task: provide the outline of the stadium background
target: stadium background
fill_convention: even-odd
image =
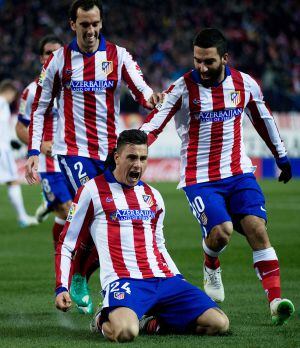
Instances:
[[[274,113],[283,138],[292,159],[294,175],[300,177],[300,4],[298,0],[256,2],[249,0],[240,1],[152,0],[143,1],[131,0],[106,0],[104,6],[104,34],[109,40],[127,48],[139,63],[149,84],[158,91],[163,89],[192,66],[192,40],[198,30],[207,26],[220,28],[230,41],[230,65],[251,74],[261,83],[265,97]],[[53,283],[52,250],[49,220],[41,226],[20,233],[7,199],[5,189],[0,187],[0,225],[1,235],[0,260],[0,347],[64,347],[70,344],[77,347],[89,347],[98,342],[99,338],[92,338],[87,330],[89,318],[79,317],[74,311],[67,316],[55,310],[53,304]],[[251,268],[251,252],[242,237],[235,235],[229,249],[222,257],[227,298],[223,308],[228,313],[232,323],[233,331],[229,338],[200,338],[203,345],[258,347],[300,347],[299,318],[295,317],[287,327],[274,330],[269,324],[268,310],[264,303],[262,291]],[[50,33],[55,33],[68,43],[72,37],[67,21],[67,12],[70,2],[66,0],[38,1],[0,0],[0,79],[13,78],[21,91],[39,72],[38,42],[41,37]],[[273,159],[249,123],[245,124],[245,135],[248,152],[258,167],[256,177],[271,179],[260,181],[265,192],[270,221],[268,227],[281,260],[283,287],[286,296],[294,300],[298,310],[300,304],[299,293],[300,265],[299,261],[300,189],[299,181],[294,180],[287,185],[278,184],[274,179],[278,173]],[[169,247],[174,258],[188,279],[201,287],[201,265],[200,238],[197,225],[189,211],[184,195],[175,189],[176,183],[159,183],[158,186],[166,200],[167,211],[166,232]],[[179,141],[174,135],[174,127],[172,123],[151,150],[152,162],[147,172],[147,179],[161,181],[176,181],[178,176]],[[132,126],[141,122],[144,114],[124,91],[122,96],[123,125]],[[199,339],[185,337],[179,338],[140,338],[136,345],[193,346],[199,344]],[[32,212],[39,202],[39,187],[23,186],[27,209]],[[98,282],[96,275],[92,280],[93,297],[97,297]],[[24,149],[15,155],[19,158],[25,155]],[[15,104],[12,111],[18,110]],[[23,162],[19,159],[20,169]]]

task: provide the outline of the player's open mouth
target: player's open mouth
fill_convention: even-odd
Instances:
[[[140,175],[140,172],[134,171],[130,171],[129,173],[129,177],[136,180],[139,179]]]

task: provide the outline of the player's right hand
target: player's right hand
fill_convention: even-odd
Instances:
[[[65,312],[69,310],[71,308],[72,304],[72,302],[69,294],[67,291],[63,291],[56,296],[55,303],[56,308],[60,310]]]
[[[35,156],[30,156],[27,160],[26,164],[25,165],[25,177],[28,183],[31,185],[36,183],[39,182],[38,173],[37,175],[39,159],[37,155],[33,155]]]

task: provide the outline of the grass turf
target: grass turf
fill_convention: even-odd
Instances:
[[[300,297],[300,248],[300,182],[296,180],[284,186],[274,181],[265,181],[261,183],[265,194],[269,219],[268,228],[270,237],[280,259],[283,296],[289,298],[294,302],[297,312],[287,325],[280,327],[272,327],[268,307],[263,291],[252,267],[252,253],[243,237],[235,233],[229,246],[221,258],[226,299],[222,307],[231,320],[231,333],[224,337],[171,336],[141,336],[134,342],[123,346],[137,347],[144,346],[185,347],[196,346],[239,347],[300,347],[299,317]],[[88,326],[91,317],[77,314],[75,309],[67,313],[58,312],[54,306],[54,269],[51,231],[52,217],[39,226],[21,230],[17,224],[14,213],[7,199],[6,188],[0,185],[0,229],[1,233],[0,258],[0,347],[106,347],[112,345],[102,338],[89,332]],[[202,283],[202,259],[200,230],[194,218],[190,212],[183,192],[177,190],[174,183],[153,184],[161,191],[166,203],[165,234],[168,248],[179,268],[188,280],[201,287]],[[39,187],[23,186],[24,197],[28,211],[32,213],[39,203]],[[97,302],[99,286],[97,271],[90,281],[94,302]]]

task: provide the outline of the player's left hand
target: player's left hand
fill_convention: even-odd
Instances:
[[[154,109],[155,105],[159,103],[162,103],[164,99],[164,93],[153,93],[146,103],[146,107],[150,109]]]
[[[287,156],[284,157],[276,159],[276,163],[279,169],[281,169],[281,172],[278,179],[279,182],[283,181],[284,184],[288,182],[292,177],[292,170],[290,162]]]

